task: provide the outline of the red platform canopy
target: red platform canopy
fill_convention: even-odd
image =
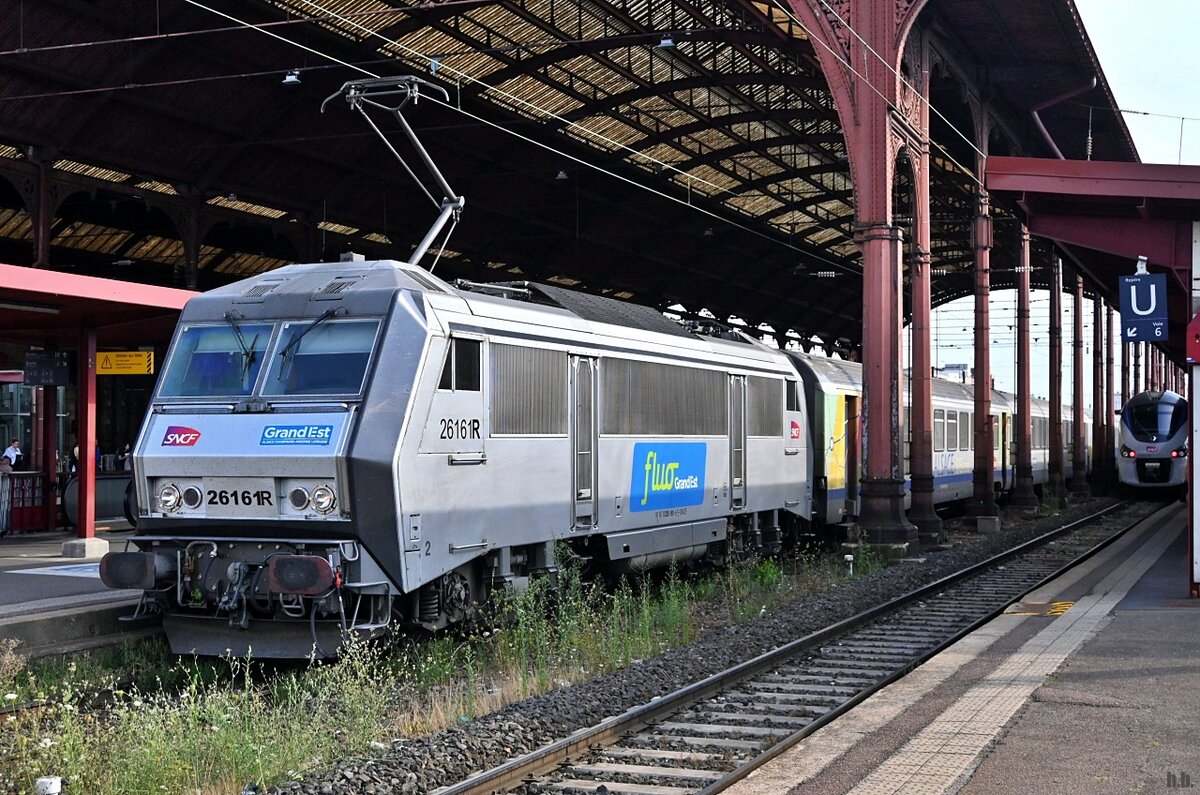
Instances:
[[[96,354],[98,346],[164,346],[168,341],[185,302],[196,293],[191,291],[12,265],[0,264],[0,341],[49,348],[69,348],[78,350],[78,440],[81,450],[94,450],[96,422]],[[80,455],[80,476],[78,536],[82,539],[92,538],[95,533],[95,461],[92,455]],[[43,438],[37,466],[47,474],[54,471],[55,430],[53,421],[43,421]],[[43,490],[48,525],[54,522],[52,490]],[[42,414],[51,418],[56,415],[52,398]]]

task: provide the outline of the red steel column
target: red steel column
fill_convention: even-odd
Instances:
[[[1091,498],[1086,476],[1086,433],[1084,415],[1085,397],[1083,387],[1083,289],[1082,276],[1076,274],[1073,299],[1074,315],[1073,358],[1073,434],[1073,472],[1069,487],[1071,495],[1078,499]]]
[[[975,269],[975,324],[974,343],[975,361],[974,384],[974,444],[973,493],[966,510],[968,516],[989,517],[997,515],[994,497],[995,460],[991,418],[991,395],[989,307],[990,287],[990,252],[992,245],[992,222],[990,216],[990,197],[984,188],[978,187],[976,191],[975,216],[972,229]],[[978,168],[976,173],[983,173],[982,157],[978,157]]]
[[[1050,348],[1049,392],[1050,409],[1048,465],[1048,484],[1050,493],[1057,498],[1063,495],[1064,450],[1062,416],[1062,340],[1061,261],[1054,255],[1050,284],[1049,330]]]
[[[1035,508],[1040,504],[1033,489],[1032,452],[1030,337],[1030,234],[1026,224],[1021,224],[1019,230],[1019,260],[1017,270],[1018,305],[1017,310],[1017,362],[1016,461],[1014,490],[1011,497],[1011,503],[1014,507]]]
[[[1116,470],[1114,449],[1116,436],[1114,406],[1115,389],[1114,380],[1114,346],[1113,333],[1114,313],[1111,307],[1106,307],[1106,326],[1105,343],[1106,359],[1105,382],[1106,388],[1104,406],[1104,427],[1105,431],[1104,444],[1099,453],[1106,460],[1107,483],[1110,487],[1116,480]]]
[[[913,163],[914,181],[913,226],[914,230],[913,255],[910,269],[912,301],[912,356],[910,434],[911,441],[910,454],[911,501],[908,518],[917,527],[919,540],[926,548],[945,541],[941,519],[935,513],[933,495],[932,410],[931,339],[930,330],[931,300],[929,196],[929,152],[924,147]]]
[[[857,229],[856,239],[863,254],[864,315],[863,320],[863,415],[864,419],[862,497],[859,524],[872,544],[914,544],[917,540],[916,528],[904,517],[903,463],[901,439],[903,398],[901,345],[902,335],[901,301],[903,297],[900,230],[890,224],[876,223]]]
[[[1104,401],[1104,390],[1105,384],[1103,363],[1105,354],[1103,332],[1102,300],[1098,289],[1093,298],[1093,349],[1092,364],[1093,369],[1092,424],[1092,450],[1093,482],[1099,487],[1102,483],[1109,463],[1107,457],[1102,454],[1104,447],[1104,424],[1105,420]]]
[[[96,358],[97,344],[95,328],[81,329],[79,352],[79,373],[77,395],[78,453],[78,501],[77,538],[86,539],[95,537],[95,489],[96,467],[95,453],[96,437]]]
[[[855,240],[862,254],[864,296],[863,341],[864,417],[863,472],[858,530],[867,541],[887,544],[889,555],[903,556],[917,540],[916,528],[904,518],[903,423],[903,376],[901,325],[903,292],[900,233],[893,225],[894,168],[897,152],[905,140],[922,137],[920,121],[911,111],[919,106],[920,98],[912,96],[910,84],[898,80],[904,48],[922,33],[913,27],[927,0],[898,3],[888,0],[838,4],[842,12],[830,14],[828,0],[788,0],[793,13],[812,37],[825,45],[814,48],[840,120],[848,156],[855,201]]]
[[[39,395],[38,399],[40,434],[39,469],[46,474],[43,491],[43,503],[45,511],[45,526],[47,530],[53,530],[58,528],[57,503],[57,455],[58,443],[57,436],[58,386],[45,386],[38,389]]]

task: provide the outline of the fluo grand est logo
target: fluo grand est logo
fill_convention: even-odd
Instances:
[[[703,503],[707,445],[702,442],[683,443],[637,443],[634,447],[630,492],[630,510],[636,512],[698,505]]]

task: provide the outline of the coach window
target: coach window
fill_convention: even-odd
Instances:
[[[477,340],[458,338],[451,338],[449,347],[438,387],[440,390],[461,391],[480,391],[480,370],[481,342]]]
[[[933,431],[933,446],[934,452],[943,452],[945,449],[945,411],[941,409],[934,410]]]
[[[958,449],[958,412],[949,410],[946,414],[946,447],[947,451],[954,451]]]
[[[967,451],[971,449],[971,419],[972,415],[968,412],[960,412],[959,417],[959,450],[963,451]]]

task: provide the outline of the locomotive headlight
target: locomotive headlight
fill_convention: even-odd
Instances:
[[[326,514],[332,511],[336,504],[336,497],[333,490],[329,486],[321,485],[312,490],[311,497],[312,507],[317,512],[321,514]]]
[[[195,510],[201,506],[203,499],[202,493],[200,489],[194,486],[189,486],[182,490],[182,503],[190,510]]]
[[[296,487],[291,490],[288,495],[289,504],[296,510],[303,510],[309,506],[310,502],[310,496],[307,490],[302,487]]]
[[[1136,452],[1130,448],[1122,444],[1120,451],[1120,455],[1123,457],[1132,458],[1136,458]]]
[[[180,489],[174,484],[166,484],[159,490],[158,497],[158,502],[161,509],[166,512],[174,512],[178,510],[182,501],[182,495]]]

